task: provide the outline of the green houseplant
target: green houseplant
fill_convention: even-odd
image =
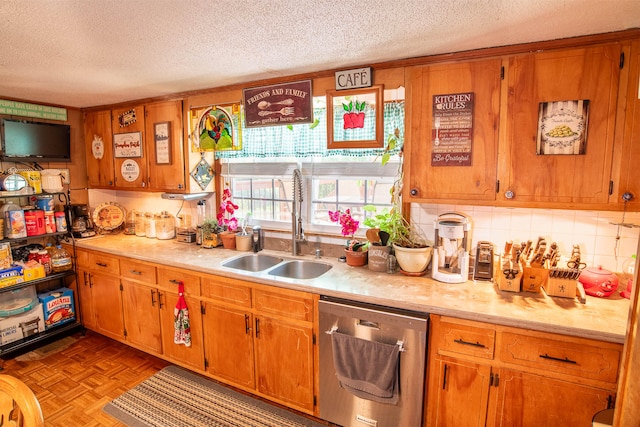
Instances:
[[[424,273],[431,259],[431,248],[426,238],[419,227],[413,227],[402,213],[402,189],[404,175],[402,157],[402,149],[400,149],[397,173],[394,183],[390,191],[391,195],[391,209],[385,209],[378,213],[375,206],[368,205],[363,208],[372,214],[363,221],[364,225],[373,228],[378,228],[389,235],[388,242],[393,248],[399,265],[404,272],[417,274]],[[385,152],[382,157],[382,165],[386,164],[389,160],[392,152],[399,142],[399,131],[397,130],[388,137]]]
[[[223,231],[223,228],[218,224],[218,220],[215,218],[206,218],[202,224],[202,248],[211,248],[219,246],[222,242],[218,234]]]

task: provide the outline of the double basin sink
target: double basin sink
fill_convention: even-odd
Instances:
[[[232,258],[222,262],[221,266],[252,274],[258,274],[266,271],[266,275],[293,279],[312,279],[321,276],[333,267],[329,264],[315,261],[305,260],[286,259],[277,256],[262,254],[247,254]]]

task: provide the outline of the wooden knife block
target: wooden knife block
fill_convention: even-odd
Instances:
[[[576,296],[577,280],[573,279],[565,279],[553,278],[549,277],[546,284],[543,287],[547,295],[551,296],[555,296],[569,298],[575,298]]]
[[[497,277],[497,282],[499,290],[514,292],[521,292],[521,282],[523,274],[523,269],[521,264],[518,264],[519,271],[513,279],[509,279],[504,275],[502,266],[503,261],[501,256],[500,261],[497,265],[495,277]]]
[[[522,280],[522,287],[523,291],[532,292],[540,292],[541,287],[545,285],[549,277],[549,270],[545,268],[524,267],[524,270]]]

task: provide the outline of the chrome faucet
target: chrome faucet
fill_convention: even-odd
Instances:
[[[299,254],[299,243],[305,242],[304,232],[302,226],[302,204],[303,198],[302,177],[300,169],[296,168],[293,172],[293,191],[292,214],[292,253],[294,256]]]

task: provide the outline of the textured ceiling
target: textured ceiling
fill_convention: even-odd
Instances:
[[[621,30],[640,27],[640,0],[247,0],[0,0],[0,98],[14,98],[73,107],[89,107],[287,75],[364,65],[389,60]]]

